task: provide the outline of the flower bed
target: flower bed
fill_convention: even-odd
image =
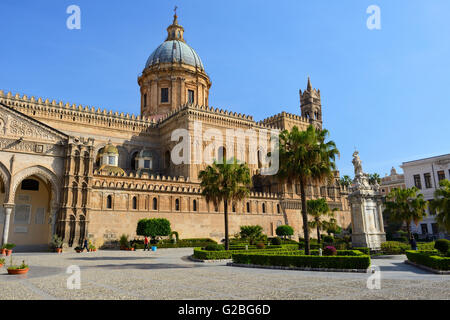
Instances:
[[[343,255],[338,252],[338,256],[326,256],[308,255],[287,253],[260,253],[256,252],[240,253],[235,253],[232,255],[233,263],[240,264],[258,265],[265,266],[297,267],[302,268],[333,269],[366,269],[371,265],[370,256],[365,255],[358,251],[346,250],[351,252],[355,255]]]
[[[407,250],[406,253],[408,260],[417,264],[425,266],[433,269],[446,271],[450,271],[450,257],[444,257],[439,255],[438,251],[434,250],[421,251]]]

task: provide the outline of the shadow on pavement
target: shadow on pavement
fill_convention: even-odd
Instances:
[[[425,274],[434,274],[432,273],[427,271],[407,264],[403,262],[392,262],[392,265],[388,266],[379,266],[381,272],[385,271],[398,272],[412,272],[412,273],[424,275]]]
[[[148,260],[157,259],[157,257],[82,257],[78,258],[71,258],[66,260],[77,260],[90,261],[109,260],[125,261],[128,260]]]
[[[141,270],[162,269],[185,269],[200,268],[205,267],[204,265],[200,265],[192,264],[188,265],[174,264],[169,264],[161,263],[159,264],[133,264],[111,265],[99,265],[87,267],[88,268],[100,268],[120,270],[121,269],[137,269]]]

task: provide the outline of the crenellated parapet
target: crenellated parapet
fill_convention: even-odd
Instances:
[[[135,132],[141,132],[152,128],[156,129],[168,120],[179,114],[183,111],[187,111],[192,114],[196,112],[202,113],[205,116],[212,118],[222,117],[239,121],[244,122],[248,125],[260,127],[266,129],[273,129],[277,127],[263,121],[259,122],[255,122],[253,116],[208,106],[189,104],[187,103],[171,111],[159,119],[155,120],[149,117],[142,116],[98,108],[91,106],[84,106],[73,103],[46,99],[40,97],[36,99],[34,96],[30,97],[17,93],[13,95],[10,91],[6,95],[3,90],[0,90],[0,101],[9,106],[29,116],[36,118],[52,119],[64,122],[80,123],[84,125],[100,126]],[[287,114],[288,118],[295,119],[300,116]]]
[[[0,90],[0,101],[9,106],[25,114],[34,118],[43,118],[49,120],[53,119],[62,122],[80,123],[84,125],[100,126],[119,129],[122,130],[140,132],[145,131],[150,128],[156,128],[157,122],[147,117],[121,112],[103,109],[92,106],[85,106],[73,104],[66,102],[40,98],[28,97],[27,95],[13,94],[9,91],[6,95],[3,90]]]
[[[265,119],[258,123],[267,127],[276,128],[281,130],[290,129],[295,125],[301,129],[306,127],[310,124],[309,120],[305,117],[295,114],[289,113],[282,111],[284,112],[278,113],[278,114]]]

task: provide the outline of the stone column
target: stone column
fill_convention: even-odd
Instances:
[[[4,204],[5,212],[5,219],[4,223],[3,234],[2,245],[8,243],[9,227],[10,223],[10,219],[12,211],[14,207],[14,204]]]
[[[51,232],[52,238],[55,233],[56,229],[55,231],[57,217],[58,209],[57,207],[53,207],[52,209],[51,207],[50,216],[51,228]]]

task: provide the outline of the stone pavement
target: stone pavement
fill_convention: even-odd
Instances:
[[[100,251],[92,253],[64,253],[60,255],[49,253],[14,254],[14,262],[19,263],[23,260],[30,265],[30,271],[27,276],[8,276],[4,267],[0,272],[0,299],[148,299],[152,300],[169,299],[214,299],[218,300],[247,299],[418,299],[450,299],[450,276],[432,274],[404,263],[405,256],[383,257],[371,260],[373,265],[379,266],[381,273],[381,290],[367,290],[368,274],[329,272],[290,271],[231,267],[221,263],[198,263],[190,261],[187,257],[193,253],[191,247],[182,249],[160,249],[156,252]],[[68,290],[66,281],[71,275],[66,273],[66,268],[75,264],[81,268],[81,289]],[[9,256],[5,261],[9,265]]]

